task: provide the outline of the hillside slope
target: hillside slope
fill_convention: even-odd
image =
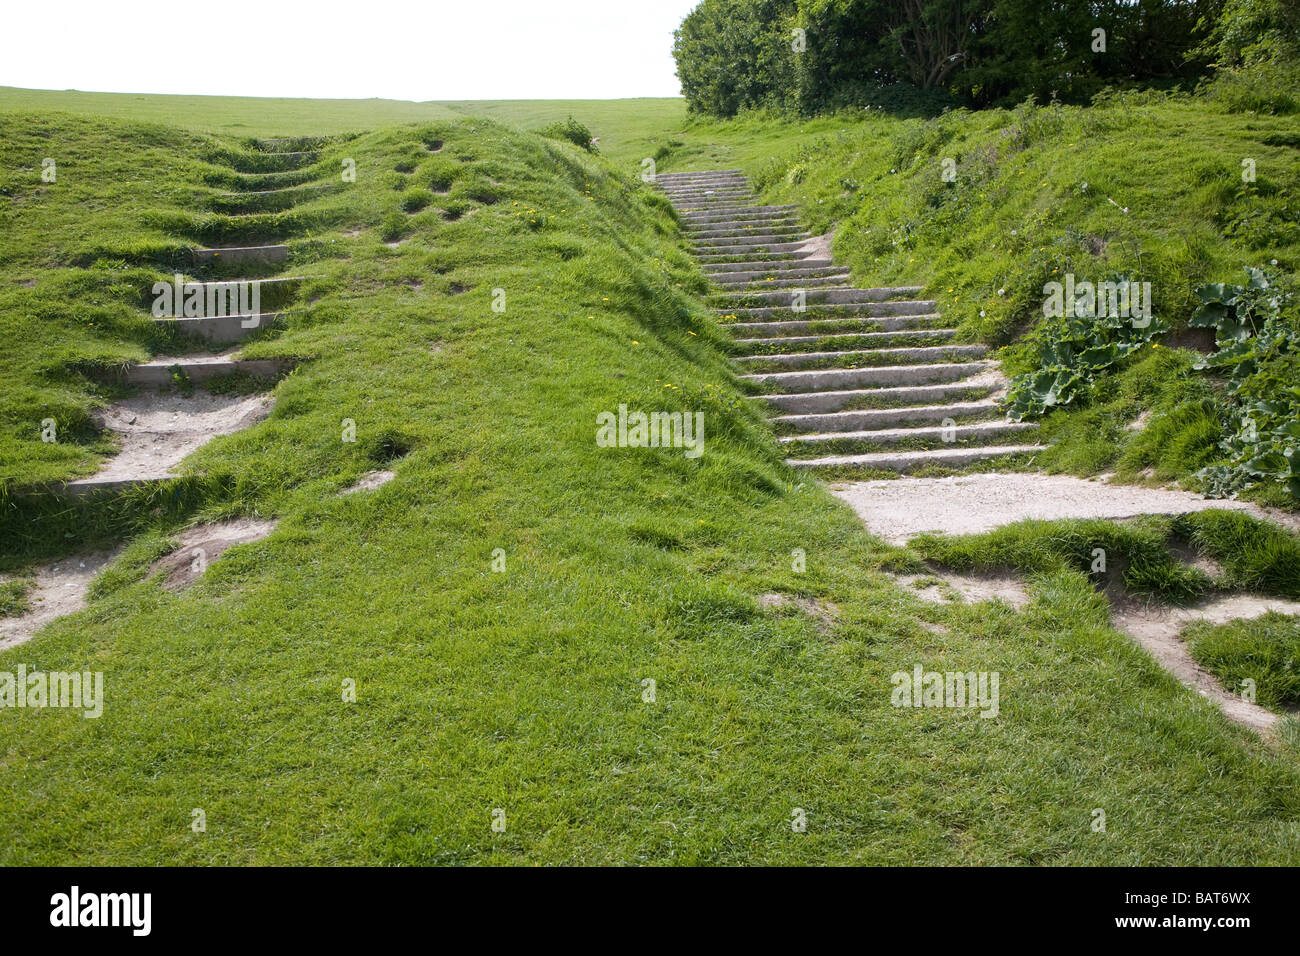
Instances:
[[[298,368],[274,387],[271,418],[206,446],[187,463],[191,476],[150,492],[75,507],[25,491],[98,460],[97,435],[78,435],[72,457],[37,447],[31,432],[53,401],[72,416],[107,398],[85,368],[141,359],[154,351],[141,292],[169,269],[169,250],[266,226],[211,210],[224,167],[250,158],[244,144],[161,127],[45,116],[5,116],[7,236],[0,276],[9,489],[0,529],[5,567],[19,570],[111,540],[129,547],[96,583],[89,608],[0,656],[0,670],[103,671],[104,716],[10,708],[0,712],[0,861],[6,864],[492,863],[1299,863],[1300,775],[1292,748],[1262,744],[1182,687],[1108,625],[1106,604],[1083,575],[1055,567],[1032,576],[1030,605],[926,603],[881,571],[913,560],[869,538],[846,507],[784,469],[767,426],[739,388],[666,201],[600,158],[481,120],[390,128],[319,145],[322,178],[355,159],[357,183],[306,201],[272,223],[306,273],[299,316],[246,347],[247,356],[294,358]],[[234,515],[278,521],[269,538],[227,552],[189,589],[166,589],[148,569],[189,523]],[[999,719],[971,711],[894,708],[891,676],[917,668],[1002,674]],[[702,455],[683,447],[604,447],[599,423],[622,408],[703,414]],[[377,466],[397,473],[378,490],[338,494]],[[49,153],[72,158],[46,189],[38,175]],[[1107,809],[1108,832],[1093,832],[1094,808]]]

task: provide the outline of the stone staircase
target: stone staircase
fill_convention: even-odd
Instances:
[[[793,206],[756,206],[746,178],[737,170],[657,175],[656,183],[676,208],[702,268],[719,289],[709,300],[737,343],[742,376],[770,407],[774,426],[792,467],[872,472],[910,472],[928,469],[956,469],[987,462],[1011,464],[1044,449],[1035,442],[1038,425],[1008,422],[998,408],[1006,383],[984,345],[955,344],[956,330],[947,326],[933,301],[916,298],[923,290],[915,287],[853,289],[849,269],[833,264],[827,242],[804,231]]]

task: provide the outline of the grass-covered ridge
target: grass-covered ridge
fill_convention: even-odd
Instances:
[[[64,711],[0,711],[0,863],[1279,863],[1299,863],[1300,773],[1295,756],[1232,726],[1108,626],[1104,601],[1069,568],[1038,575],[1028,609],[926,605],[877,572],[891,556],[821,487],[788,474],[757,411],[742,400],[667,208],[625,170],[564,144],[473,121],[382,129],[321,147],[322,170],[357,159],[356,190],[328,194],[292,209],[293,267],[324,275],[304,289],[305,314],[248,347],[248,355],[296,357],[299,368],[277,386],[270,420],[206,446],[191,462],[195,476],[152,501],[123,502],[111,527],[38,509],[5,526],[4,559],[22,571],[36,554],[67,553],[111,532],[131,538],[126,555],[98,582],[91,607],[0,658],[0,669],[103,670],[106,708],[98,721]],[[118,269],[103,250],[87,263],[4,264],[4,288],[34,274],[38,284],[4,306],[27,345],[3,354],[2,381],[61,388],[74,408],[97,399],[94,383],[66,369],[84,353],[126,359],[149,353],[135,330],[150,249],[202,221],[203,148],[242,145],[161,128],[53,119],[82,180],[153,141],[178,169],[151,200],[123,198],[113,241],[133,256]],[[144,570],[185,521],[233,514],[278,517],[271,537],[226,553],[189,591],[166,592]],[[1001,715],[891,708],[891,675],[918,665],[937,670],[1000,672]],[[597,414],[629,408],[705,413],[705,453],[596,446]],[[46,244],[73,253],[85,245],[44,192],[20,214],[33,235],[50,208]],[[833,604],[828,621],[758,601],[772,591]],[[389,485],[349,497],[335,494],[380,462],[397,473]],[[77,317],[98,303],[107,321],[92,330]],[[1092,832],[1094,808],[1106,808],[1108,833]],[[808,812],[808,832],[791,831],[794,809]],[[356,421],[358,442],[341,441],[343,419]],[[206,811],[206,833],[191,831],[194,808]],[[74,290],[61,313],[48,289]],[[506,810],[506,832],[492,832],[493,809]],[[22,303],[48,303],[35,319]]]

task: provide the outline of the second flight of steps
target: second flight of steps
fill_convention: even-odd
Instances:
[[[1037,424],[1008,422],[998,406],[1006,383],[984,345],[955,344],[956,329],[946,327],[934,301],[915,298],[921,287],[851,288],[849,270],[833,264],[826,241],[804,231],[793,206],[756,206],[746,178],[737,170],[657,175],[656,183],[676,208],[704,271],[719,288],[709,301],[740,347],[741,377],[767,402],[790,465],[799,468],[900,472],[1019,461],[1044,449],[1034,442]]]

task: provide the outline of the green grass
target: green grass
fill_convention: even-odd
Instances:
[[[1028,608],[926,604],[880,572],[899,554],[869,537],[849,510],[817,484],[785,470],[760,410],[743,397],[666,203],[635,180],[635,167],[477,119],[388,127],[324,144],[311,181],[333,181],[344,157],[357,160],[358,182],[249,225],[206,208],[225,165],[258,161],[234,139],[159,125],[41,114],[2,118],[9,194],[0,258],[6,496],[0,504],[0,562],[15,573],[96,544],[126,542],[125,554],[96,582],[90,606],[0,657],[0,669],[103,670],[106,712],[98,721],[61,711],[0,711],[0,861],[7,865],[331,863],[604,864],[1297,864],[1300,773],[1295,757],[1232,725],[1108,625],[1106,604],[1083,575],[1057,560],[1036,565]],[[141,296],[185,245],[255,229],[290,240],[293,270],[321,274],[299,293],[300,316],[248,346],[248,356],[296,358],[268,421],[205,446],[169,486],[75,506],[31,491],[39,482],[92,469],[104,450],[87,416],[115,394],[89,373],[158,350]],[[188,591],[166,592],[147,568],[187,523],[235,515],[278,518],[270,538],[229,551]],[[891,675],[920,663],[928,669],[1000,672],[1001,715],[891,708]],[[705,453],[596,447],[596,415],[619,408],[704,412]],[[823,600],[839,608],[829,627],[792,606],[765,611],[757,599],[770,591]],[[336,493],[376,466],[397,472],[383,488],[343,498]],[[45,416],[77,423],[51,448],[32,431]],[[58,184],[39,185],[39,160],[62,155]],[[1215,548],[1235,541],[1233,528],[1204,526]],[[418,189],[434,195],[418,213],[401,208]],[[791,832],[794,808],[808,811],[808,833]],[[206,834],[189,829],[194,808],[206,811]],[[1096,807],[1107,810],[1107,833],[1090,829]],[[344,419],[357,423],[357,443],[341,441]],[[490,828],[494,808],[506,810],[505,833]]]
[[[912,541],[909,548],[926,561],[961,571],[1013,571],[1024,575],[1071,571],[1087,575],[1100,587],[1121,586],[1121,590],[1171,603],[1188,603],[1215,589],[1227,591],[1247,590],[1288,598],[1300,597],[1300,537],[1240,511],[1210,510],[1177,517],[1148,516],[1128,522],[1089,520],[1023,521],[981,534],[962,536],[924,535]],[[1188,550],[1217,564],[1223,570],[1217,579],[1182,562],[1179,553]]]
[[[30,603],[28,599],[32,583],[31,579],[20,579],[16,580],[7,580],[0,582],[0,618],[23,615],[30,610]]]
[[[667,131],[685,119],[685,101],[679,98],[640,98],[616,100],[527,100],[418,102],[380,99],[348,100],[230,97],[52,91],[0,87],[0,111],[65,112],[85,117],[156,123],[196,131],[249,138],[336,135],[413,122],[432,122],[479,117],[534,131],[572,116],[592,129],[602,153],[630,167],[653,154]]]
[[[1237,621],[1222,625],[1194,624],[1184,632],[1183,637],[1197,661],[1229,688],[1239,691],[1247,679],[1255,682],[1256,702],[1265,707],[1280,711],[1300,705],[1300,618],[1271,613],[1263,617],[1248,621]]]

